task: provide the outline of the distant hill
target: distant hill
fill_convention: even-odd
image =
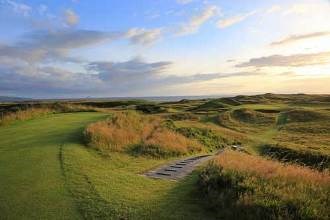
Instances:
[[[14,97],[4,96],[0,96],[0,102],[17,102],[24,101],[33,100],[30,98]]]

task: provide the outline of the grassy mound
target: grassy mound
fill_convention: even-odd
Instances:
[[[189,138],[192,138],[197,140],[205,146],[210,150],[215,150],[223,148],[228,145],[228,141],[220,136],[210,129],[203,128],[189,127],[181,127],[176,129],[176,131]]]
[[[276,145],[270,145],[264,148],[266,153],[270,153],[275,157],[282,160],[288,160],[294,162],[302,163],[306,165],[323,169],[325,168],[329,168],[329,160],[330,150],[329,146],[330,138],[330,120],[329,113],[322,110],[308,110],[296,109],[281,114],[278,118],[277,124],[280,125],[277,133],[273,139],[276,143]]]
[[[202,146],[196,141],[191,140],[169,129],[163,125],[163,121],[159,117],[143,116],[135,112],[123,112],[121,113],[116,113],[114,116],[107,120],[94,123],[88,126],[84,132],[88,145],[99,150],[105,154],[109,154],[112,152],[117,152],[128,151],[135,154],[140,154],[159,157],[164,156],[174,156],[188,154],[194,152],[198,152],[202,151]]]
[[[168,116],[169,119],[178,121],[183,120],[188,120],[197,121],[201,118],[200,117],[192,113],[186,112],[184,113],[180,113],[172,114]]]
[[[217,212],[218,218],[223,219],[329,219],[329,215],[328,208],[330,204],[329,197],[330,181],[330,177],[329,173],[315,171],[304,167],[289,165],[284,165],[278,162],[268,160],[258,157],[236,152],[226,151],[212,162],[208,164],[200,174],[199,187],[202,193],[206,198],[207,206],[211,208]]]
[[[218,99],[219,101],[225,104],[235,106],[241,105],[241,103],[234,98],[222,98]]]
[[[282,124],[288,123],[299,122],[308,122],[324,120],[329,120],[330,118],[329,116],[319,111],[313,110],[295,109],[282,113],[283,120],[282,118]]]
[[[138,105],[136,106],[136,110],[141,111],[141,112],[150,114],[161,113],[167,112],[167,109],[159,105],[153,104],[146,104],[142,105]]]
[[[271,116],[271,115],[255,111],[251,109],[243,108],[239,109],[235,109],[231,114],[232,118],[240,122],[246,123],[257,124],[270,124],[275,122],[275,117]]]
[[[221,102],[220,100],[216,99],[215,100],[211,100],[207,102],[200,105],[193,109],[195,111],[204,111],[221,110],[219,111],[226,110],[228,107],[228,105]]]

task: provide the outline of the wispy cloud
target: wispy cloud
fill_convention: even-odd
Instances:
[[[266,14],[270,14],[281,11],[282,9],[282,7],[278,5],[272,5],[270,8],[265,11]]]
[[[236,65],[236,67],[265,67],[282,66],[297,67],[313,65],[318,65],[329,64],[330,62],[330,52],[319,52],[321,53],[301,54],[297,54],[285,56],[281,55],[275,55],[250,59],[248,62],[246,62]]]
[[[3,58],[17,60],[21,60],[22,62],[35,63],[45,62],[53,60],[61,60],[70,61],[75,60],[67,55],[71,50],[97,44],[103,42],[107,40],[112,40],[117,39],[120,35],[120,33],[115,33],[85,30],[66,30],[52,31],[35,31],[24,35],[20,41],[13,45],[0,45],[0,58]]]
[[[26,16],[30,15],[31,11],[32,11],[32,7],[28,5],[23,3],[19,3],[15,1],[11,0],[4,0],[0,1],[0,3],[6,4],[8,6],[16,13],[20,14],[24,16]]]
[[[146,81],[149,79],[154,77],[160,73],[164,72],[173,62],[164,61],[160,62],[148,63],[139,58],[136,58],[131,60],[123,62],[95,62],[88,64],[87,68],[97,73],[102,80],[110,82],[115,84],[119,83],[120,84],[127,84],[138,83],[141,81]]]
[[[220,28],[226,28],[241,22],[252,16],[256,14],[256,11],[252,11],[244,14],[237,15],[230,17],[225,18],[220,20],[217,22],[217,26]]]
[[[299,15],[305,14],[313,10],[313,9],[315,5],[313,4],[301,3],[297,3],[299,4],[294,4],[290,6],[287,10],[284,11],[284,15],[295,14],[301,14]]]
[[[65,23],[69,26],[73,26],[78,24],[79,22],[79,17],[73,10],[69,9],[67,9],[66,11],[65,9],[64,15],[64,19]]]
[[[125,37],[129,39],[132,43],[136,44],[140,44],[145,45],[151,44],[160,39],[162,35],[162,30],[161,28],[151,29],[137,28],[134,28],[130,29],[126,32]]]
[[[213,6],[208,6],[199,14],[192,17],[191,18],[188,23],[182,24],[177,32],[177,35],[186,35],[196,33],[203,24],[210,19],[216,15],[217,15],[218,11],[218,9],[216,6],[212,5]]]
[[[304,34],[298,35],[292,35],[278,41],[273,42],[269,45],[274,46],[279,46],[291,43],[295,43],[294,42],[303,40],[313,38],[319,37],[328,36],[330,35],[330,31],[324,31],[322,32],[316,32]]]

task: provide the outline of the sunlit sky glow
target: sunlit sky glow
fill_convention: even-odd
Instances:
[[[237,0],[233,1],[223,0],[109,0],[105,1],[71,0],[48,1],[44,0],[0,0],[0,96],[17,96],[41,98],[139,96],[206,95],[250,94],[271,92],[278,93],[330,93],[330,0]]]

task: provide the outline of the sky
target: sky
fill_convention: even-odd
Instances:
[[[37,98],[66,98],[140,96],[223,95],[274,93],[330,93],[330,0],[324,0],[157,0],[58,0],[54,1],[40,0],[0,0],[0,96],[15,96]]]

